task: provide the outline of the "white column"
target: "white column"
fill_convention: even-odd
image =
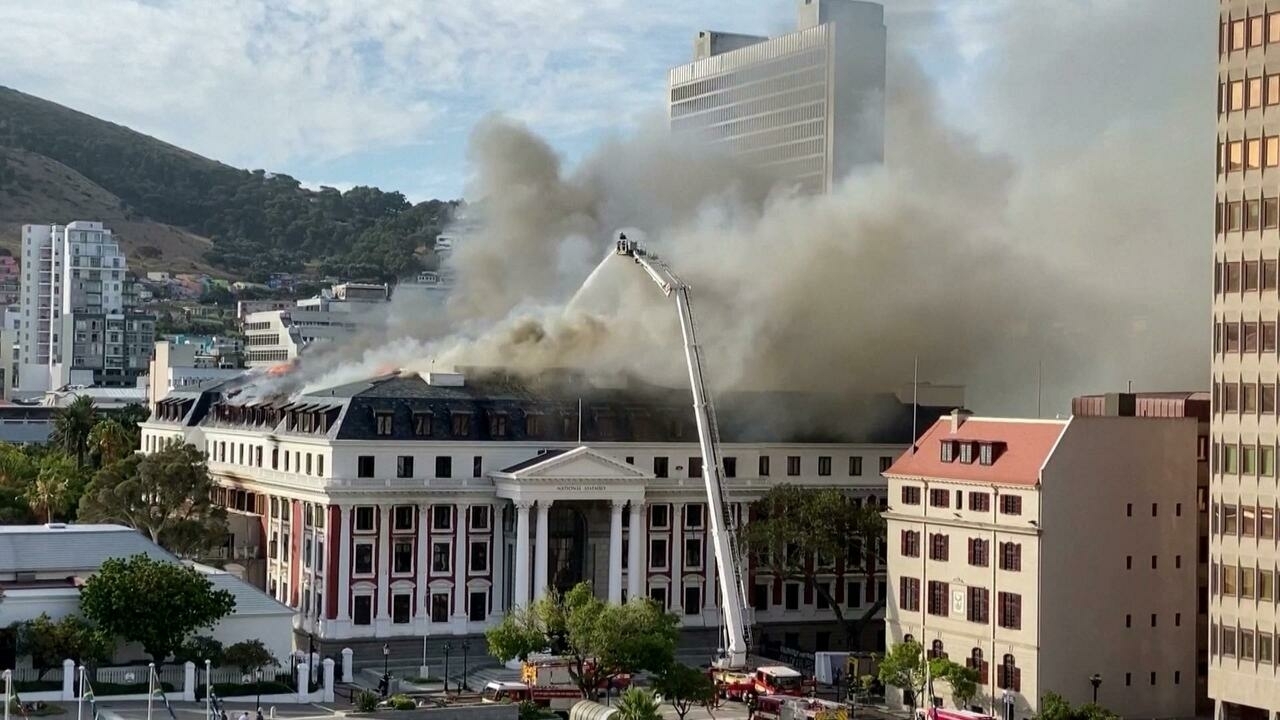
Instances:
[[[516,538],[512,602],[513,607],[528,607],[530,594],[529,566],[530,560],[529,537],[529,516],[531,503],[524,501],[517,501],[515,505],[517,514],[516,525]]]
[[[549,536],[548,526],[549,516],[552,501],[540,499],[537,504],[536,535],[534,549],[536,557],[534,572],[534,596],[535,600],[543,598],[546,594],[549,582],[548,576]]]
[[[453,613],[456,621],[465,625],[467,614],[466,602],[467,594],[468,527],[469,523],[468,512],[469,504],[465,502],[457,502],[456,507],[454,552],[454,602]]]
[[[337,602],[337,621],[349,623],[351,619],[349,605],[349,599],[351,560],[351,506],[340,505],[340,527],[339,531],[340,543],[338,568],[329,568],[329,572],[337,572],[339,580],[337,584],[339,591]],[[279,557],[280,549],[278,545],[276,553]]]
[[[505,541],[502,518],[504,506],[500,504],[490,505],[490,521],[492,525],[492,542],[490,552],[490,571],[492,582],[490,603],[491,615],[501,615],[505,610],[503,601],[506,592],[505,581]]]
[[[647,542],[645,530],[646,523],[646,505],[642,502],[632,502],[629,519],[628,587],[628,598],[644,597],[646,593],[645,582],[647,576]]]
[[[671,531],[671,567],[672,575],[669,596],[671,607],[679,616],[683,618],[683,590],[682,586],[683,566],[683,539],[682,534],[684,511],[684,503],[673,503],[670,517]]]
[[[608,588],[608,598],[610,603],[621,603],[622,589],[622,513],[626,502],[619,500],[611,501],[610,541],[608,559],[609,563]]]
[[[415,594],[415,613],[417,629],[425,636],[428,632],[430,617],[428,603],[429,599],[430,553],[429,539],[431,526],[430,521],[430,504],[421,504],[418,508],[416,555]]]
[[[388,611],[389,599],[389,580],[392,560],[390,546],[391,522],[392,509],[390,505],[380,506],[381,514],[378,539],[378,577],[375,618],[379,632],[386,631],[390,619]]]

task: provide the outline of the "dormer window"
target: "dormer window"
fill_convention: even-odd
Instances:
[[[470,435],[470,423],[471,417],[469,413],[455,411],[450,413],[451,427],[451,434],[455,437],[466,437]]]
[[[432,414],[427,412],[415,412],[413,415],[413,429],[415,437],[431,437],[431,432]]]
[[[381,411],[375,413],[375,418],[376,434],[380,436],[388,436],[392,435],[393,415],[390,411]]]
[[[498,439],[505,438],[507,434],[507,420],[508,416],[504,413],[489,413],[488,418],[490,437],[494,439]]]
[[[948,440],[940,441],[940,461],[949,463],[954,461],[955,457],[955,447],[956,443]]]
[[[970,464],[974,461],[973,452],[974,443],[970,442],[961,442],[959,445],[959,460],[963,463]]]
[[[994,448],[992,443],[981,443],[979,450],[979,461],[981,465],[988,466],[993,464],[994,460]]]

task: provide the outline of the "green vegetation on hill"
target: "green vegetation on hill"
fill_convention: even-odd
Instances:
[[[204,259],[215,266],[252,280],[276,271],[299,271],[308,263],[320,271],[357,279],[390,279],[419,270],[419,251],[430,249],[458,202],[431,200],[412,206],[402,194],[364,186],[341,192],[331,188],[310,191],[290,176],[233,168],[129,129],[0,85],[0,146],[27,151],[63,164],[119,198],[131,213],[183,229],[214,240]],[[34,218],[38,223],[87,218]],[[13,180],[7,168],[0,171],[0,182]]]

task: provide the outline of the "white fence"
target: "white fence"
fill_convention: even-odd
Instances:
[[[85,672],[99,702],[115,699],[146,699],[151,667],[146,665],[98,668],[94,673]],[[326,659],[316,667],[321,673],[319,689],[310,691],[311,666],[304,663],[297,665],[295,674],[264,673],[263,681],[284,682],[296,688],[295,692],[284,695],[273,695],[273,702],[295,702],[299,703],[332,702],[334,698],[335,667],[332,659]],[[61,668],[47,671],[42,679],[46,683],[62,685],[60,690],[17,690],[23,701],[51,701],[74,702],[85,689],[79,688],[76,681],[80,671],[73,660],[64,660]],[[172,700],[195,701],[197,688],[207,680],[204,667],[198,673],[195,664],[188,662],[182,665],[161,666],[157,672],[161,682],[173,689],[165,691]],[[217,668],[208,673],[213,685],[243,683],[245,676],[238,668]],[[28,666],[3,671],[15,684],[32,683],[40,680],[38,671]],[[119,686],[134,686],[126,689]]]

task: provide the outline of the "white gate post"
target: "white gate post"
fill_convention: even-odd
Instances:
[[[65,659],[62,665],[63,667],[62,688],[61,692],[63,701],[74,701],[76,698],[75,679],[76,673],[76,663],[70,659]]]
[[[323,669],[323,702],[334,702],[334,687],[335,665],[334,661],[330,658],[326,658],[322,663]]]
[[[194,662],[189,661],[184,664],[184,682],[182,694],[183,700],[187,702],[195,702],[196,678],[196,667]]]
[[[343,648],[341,652],[342,660],[342,682],[347,683],[353,682],[353,650],[350,648]]]
[[[304,703],[309,701],[309,666],[305,663],[301,663],[297,665],[297,691],[298,701]]]

